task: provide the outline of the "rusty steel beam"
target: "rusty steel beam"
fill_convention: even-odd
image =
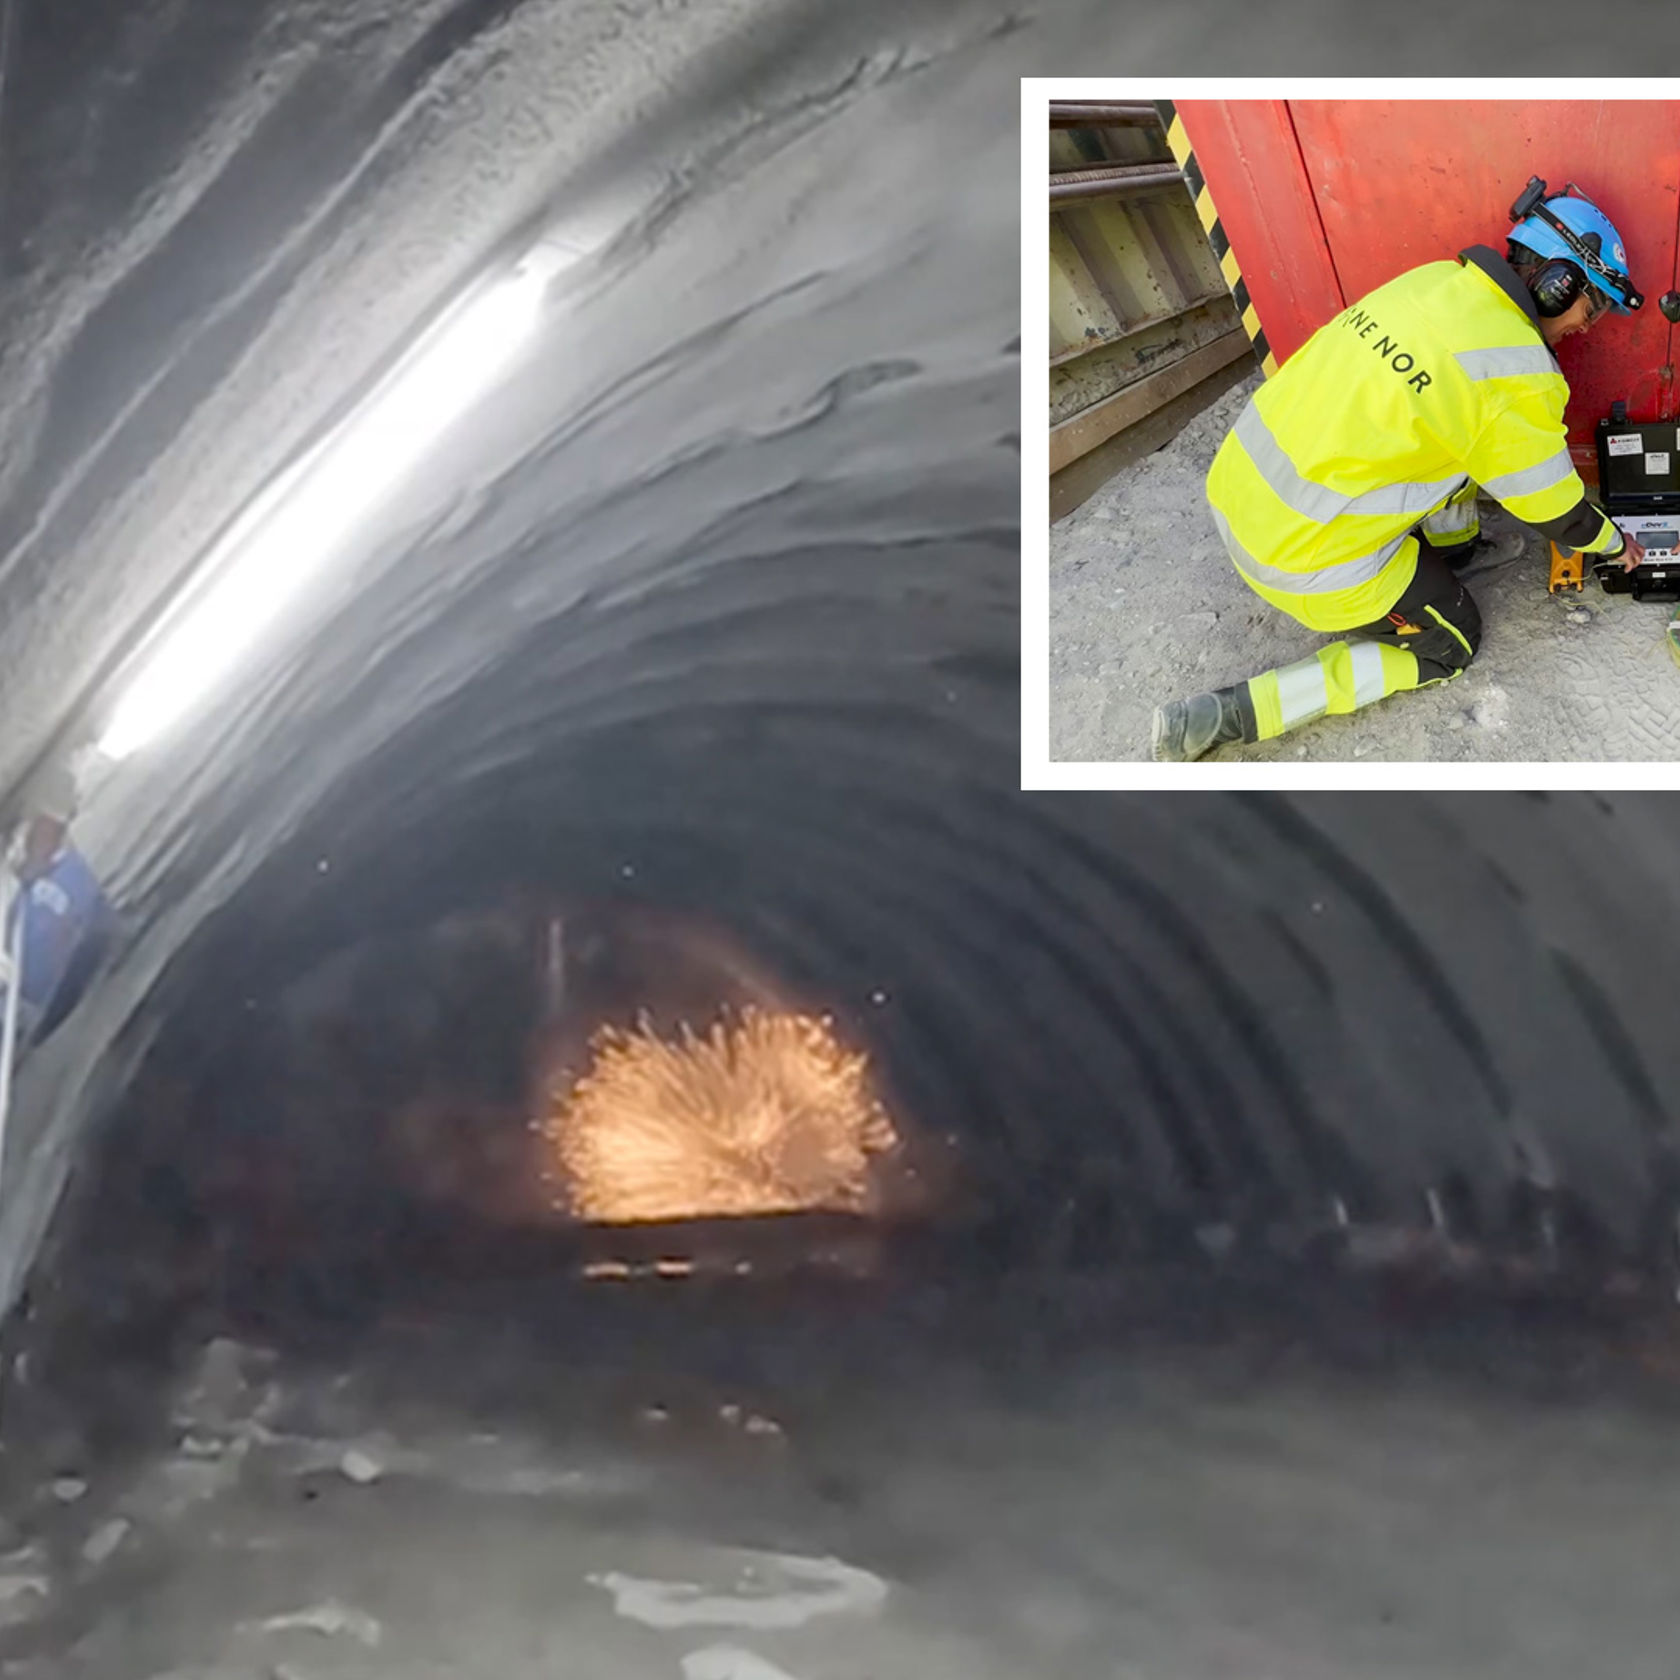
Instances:
[[[1239,358],[1252,353],[1252,346],[1241,327],[1237,327],[1157,372],[1136,381],[1052,427],[1049,434],[1049,465],[1052,475],[1118,433]]]
[[[1091,102],[1072,102],[1052,101],[1050,105],[1050,127],[1055,128],[1094,126],[1146,126],[1159,123],[1160,117],[1154,105],[1147,103],[1127,103],[1107,101]]]
[[[1143,189],[1183,184],[1186,178],[1175,163],[1149,163],[1133,165],[1119,165],[1055,173],[1050,176],[1049,195],[1052,206],[1081,200],[1123,195]]]
[[[1095,336],[1051,356],[1048,364],[1051,369],[1066,365],[1098,350],[1115,346],[1152,329],[1186,318],[1209,305],[1229,298],[1229,292],[1221,291],[1193,298],[1181,308],[1166,311],[1121,325],[1120,330]]]

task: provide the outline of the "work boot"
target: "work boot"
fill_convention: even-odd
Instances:
[[[1155,710],[1152,723],[1152,758],[1158,762],[1183,762],[1199,759],[1213,748],[1245,739],[1239,688],[1231,687],[1169,702]]]
[[[1506,529],[1493,536],[1479,538],[1460,561],[1448,563],[1455,576],[1462,580],[1499,570],[1521,558],[1527,549],[1531,533],[1521,529]]]

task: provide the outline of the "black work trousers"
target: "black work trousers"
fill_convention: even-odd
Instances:
[[[1419,534],[1417,570],[1410,585],[1386,616],[1353,632],[1410,651],[1418,661],[1420,685],[1452,678],[1469,665],[1479,647],[1482,632],[1481,617],[1474,599],[1455,571],[1469,561],[1475,545],[1470,542],[1451,549],[1433,549]]]

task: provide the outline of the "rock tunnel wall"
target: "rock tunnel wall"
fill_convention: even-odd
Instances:
[[[1005,1181],[1054,1190],[1101,1171],[1157,1204],[1221,1217],[1251,1201],[1305,1211],[1335,1195],[1371,1214],[1421,1219],[1426,1190],[1460,1174],[1491,1210],[1528,1146],[1626,1234],[1638,1219],[1669,1144],[1680,1057],[1665,1026],[1680,977],[1667,831],[1680,812],[1668,796],[1244,796],[999,799],[984,788],[937,785],[877,754],[816,768],[793,753],[735,781],[735,754],[666,757],[645,740],[625,747],[626,781],[572,869],[606,876],[631,856],[644,897],[721,917],[773,966],[833,1003],[879,1052],[911,1112],[963,1138]],[[337,831],[343,859],[337,886],[311,910],[274,865],[272,889],[256,880],[229,931],[242,941],[284,924],[306,949],[313,928],[336,925],[350,901],[378,915],[379,838]],[[554,796],[538,782],[497,814],[530,838],[524,857],[497,836],[488,859],[465,828],[447,873],[467,880],[475,867],[542,869]],[[387,914],[411,899],[408,882],[385,879]],[[211,984],[227,959],[205,954]]]
[[[0,337],[2,781],[12,786],[250,493],[321,426],[441,298],[524,228],[558,228],[584,252],[520,371],[206,714],[93,789],[81,834],[131,919],[123,952],[74,1018],[24,1069],[0,1210],[0,1298],[12,1299],[89,1124],[109,1115],[160,1030],[215,1039],[228,1000],[300,973],[349,937],[425,919],[507,880],[701,913],[857,1027],[918,1122],[958,1133],[989,1178],[1037,1194],[1103,1172],[1141,1204],[1194,1211],[1346,1202],[1406,1213],[1455,1169],[1488,1196],[1507,1178],[1513,1131],[1538,1134],[1557,1172],[1624,1233],[1643,1217],[1679,1079],[1671,803],[1661,798],[1033,798],[1017,792],[1017,77],[1085,62],[1112,9],[777,5],[633,10],[550,1],[218,8],[183,0],[164,7],[20,7],[0,128],[19,166],[8,182],[8,328]],[[1229,21],[1217,50],[1250,69],[1295,47],[1262,19]],[[1162,14],[1142,29],[1132,63],[1170,65],[1203,31]],[[1510,42],[1464,15],[1464,50]]]
[[[1299,796],[998,800],[883,789],[877,769],[851,786],[844,820],[789,760],[777,768],[791,801],[813,801],[808,823],[768,801],[756,805],[762,839],[735,842],[744,880],[708,866],[728,827],[704,801],[704,774],[677,786],[689,819],[673,832],[621,800],[619,822],[566,855],[566,878],[608,877],[634,855],[642,901],[721,917],[765,965],[830,1003],[877,1057],[910,1121],[959,1136],[965,1171],[1031,1216],[1096,1183],[1143,1220],[1323,1219],[1337,1199],[1357,1218],[1425,1225],[1429,1191],[1462,1183],[1486,1230],[1498,1230],[1514,1185],[1534,1170],[1585,1204],[1624,1253],[1637,1253],[1673,1184],[1670,1162],[1680,1057],[1665,1026],[1680,977],[1669,855],[1677,802],[1667,796]],[[409,880],[387,868],[377,824],[363,854],[339,826],[331,887],[306,886],[321,839],[306,826],[184,953],[152,1000],[174,1040],[222,1045],[249,988],[262,995],[348,930],[398,926],[448,878],[463,892],[552,864],[535,789],[528,853],[456,825],[446,870]],[[631,770],[670,797],[665,764],[644,755]],[[76,1022],[42,1055],[63,1057],[88,1027]]]

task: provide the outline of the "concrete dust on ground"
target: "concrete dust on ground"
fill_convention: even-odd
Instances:
[[[1050,531],[1051,753],[1056,760],[1147,760],[1153,707],[1167,699],[1233,683],[1309,653],[1327,641],[1269,606],[1245,586],[1223,549],[1206,504],[1203,484],[1214,454],[1259,381],[1257,377],[1223,395],[1163,448],[1114,478]],[[1481,651],[1463,678],[1440,688],[1396,696],[1349,717],[1328,718],[1273,742],[1221,749],[1217,760],[1521,761],[1640,761],[1680,759],[1680,673],[1665,646],[1668,606],[1607,595],[1592,581],[1583,593],[1547,594],[1547,543],[1532,532],[1521,560],[1468,580],[1485,622]],[[1484,504],[1483,531],[1491,536],[1513,525],[1502,511]]]

